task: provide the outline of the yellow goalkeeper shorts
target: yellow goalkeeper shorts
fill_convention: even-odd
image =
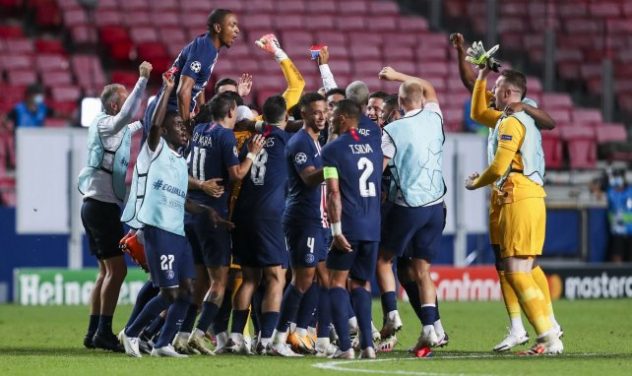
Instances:
[[[546,212],[544,198],[527,198],[513,203],[503,204],[500,211],[499,222],[501,253],[501,258],[517,256],[536,256],[541,255],[545,238],[546,218]]]

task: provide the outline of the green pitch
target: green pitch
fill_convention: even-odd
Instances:
[[[505,334],[506,316],[502,303],[442,303],[441,308],[442,320],[451,339],[448,348],[436,350],[433,358],[413,359],[405,352],[416,340],[419,330],[416,318],[407,304],[400,304],[405,327],[398,335],[400,342],[394,353],[379,355],[378,361],[334,361],[309,357],[302,359],[286,359],[271,357],[225,355],[213,357],[198,356],[187,359],[158,359],[154,358],[132,359],[124,355],[84,349],[81,344],[87,322],[87,309],[83,307],[26,307],[0,305],[0,375],[128,375],[143,376],[166,375],[265,375],[286,376],[363,374],[432,375],[574,375],[600,375],[607,376],[632,374],[632,300],[562,301],[555,303],[556,314],[566,333],[564,338],[565,352],[564,356],[531,358],[520,358],[510,354],[498,356],[489,351]],[[126,306],[118,308],[114,328],[120,330],[131,308]],[[374,301],[375,322],[380,322],[379,301]]]

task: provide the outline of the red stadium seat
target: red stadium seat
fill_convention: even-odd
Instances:
[[[161,41],[167,45],[172,44],[178,45],[178,48],[183,48],[187,41],[187,36],[182,28],[178,27],[161,27],[157,30],[159,30],[159,37]],[[235,47],[235,46],[231,47],[231,53]]]
[[[570,112],[568,110],[564,109],[555,109],[553,110],[548,110],[548,113],[551,118],[555,121],[559,123],[569,123],[571,120]]]
[[[545,157],[546,167],[548,169],[559,169],[563,167],[563,150],[562,145],[561,132],[559,127],[552,130],[541,132],[542,138],[542,146]]]
[[[574,169],[588,169],[596,167],[596,154],[595,131],[594,127],[578,126],[562,127],[561,130],[562,137],[567,143],[570,160],[570,167]]]
[[[359,79],[368,76],[372,76],[377,78],[379,72],[383,67],[383,62],[378,59],[367,59],[359,61],[355,61],[353,65],[354,69],[354,73],[355,77]]]
[[[38,82],[37,75],[35,71],[31,70],[15,70],[11,71],[8,71],[7,75],[8,77],[8,83],[12,85],[25,86],[33,84]]]
[[[589,9],[591,15],[595,17],[618,17],[621,13],[621,9],[620,5],[615,2],[600,2],[598,3],[594,3],[590,4]]]
[[[369,3],[370,5],[370,13],[374,15],[399,15],[399,9],[398,5],[394,2],[388,1],[373,1]]]
[[[384,49],[384,56],[386,56],[390,59],[400,59],[404,61],[414,61],[414,55],[413,51],[410,47],[390,46],[387,44]]]
[[[75,26],[88,24],[88,19],[84,10],[80,8],[75,8],[73,9],[69,9],[63,12],[64,27],[71,27]]]
[[[311,32],[305,31],[294,31],[290,32],[282,32],[280,36],[281,40],[282,46],[288,50],[294,52],[293,49],[288,48],[289,45],[298,46],[305,51],[309,50],[310,45],[314,43],[314,38]]]
[[[22,27],[17,25],[0,25],[0,38],[6,38],[4,39],[13,38],[21,38],[25,35],[23,35]]]
[[[334,17],[330,16],[310,16],[305,18],[305,27],[309,30],[330,30],[335,29]]]
[[[366,29],[365,18],[360,16],[344,16],[337,18],[337,28],[342,31],[361,31]]]
[[[123,17],[123,13],[116,10],[109,10],[107,11],[100,11],[94,21],[95,21],[96,26],[100,27],[109,26],[114,26],[123,25],[124,23]]]
[[[541,107],[548,109],[568,109],[573,106],[571,98],[568,94],[554,93],[542,93],[542,100]]]
[[[373,45],[360,45],[354,44],[350,46],[350,53],[354,60],[371,59],[381,59],[382,55],[379,48]]]
[[[368,23],[369,30],[372,30],[377,32],[392,31],[397,30],[397,17],[393,16],[373,16]]]
[[[173,27],[175,28],[180,26],[180,19],[177,13],[173,12],[165,12],[161,10],[150,13],[151,21],[156,28],[160,29],[166,27]]]
[[[135,10],[140,11],[148,11],[149,8],[148,3],[150,2],[143,0],[122,0],[124,1],[120,1],[120,5],[121,9],[127,12]]]
[[[252,13],[259,14],[265,13],[272,14],[274,13],[276,7],[274,1],[270,0],[258,0],[248,4],[248,11]]]
[[[178,0],[151,0],[150,5],[151,9],[155,11],[166,12],[172,12],[177,10],[180,6],[180,5]]]
[[[604,123],[596,127],[596,138],[598,143],[601,144],[611,142],[626,142],[628,137],[625,125],[618,123]]]
[[[273,16],[273,20],[278,30],[288,31],[305,31],[305,20],[302,14],[277,14]]]
[[[329,44],[329,43],[346,44],[347,42],[347,37],[345,34],[335,31],[325,30],[316,31],[316,41],[320,43]]]
[[[417,17],[403,17],[399,16],[401,17],[397,17],[398,29],[403,32],[414,33],[418,34],[427,32],[429,28],[428,23],[425,18]]]
[[[46,118],[45,121],[44,125],[45,127],[56,128],[61,128],[66,127],[70,124],[69,123],[67,119],[59,118]]]
[[[72,86],[61,86],[59,87],[54,87],[51,91],[53,100],[55,101],[62,102],[79,101],[81,93],[79,88]]]
[[[588,8],[586,3],[584,3],[575,1],[570,3],[562,3],[557,6],[557,10],[560,16],[564,19],[574,18],[588,15]]]
[[[332,0],[321,0],[317,1],[311,1],[307,2],[307,10],[309,14],[318,15],[329,15],[336,14],[338,10],[336,3],[336,1]],[[342,6],[344,7],[345,5],[343,2]]]
[[[282,3],[277,6],[277,12],[281,14],[290,14],[294,15],[299,14],[306,14],[306,3],[301,0],[283,0]]]
[[[66,70],[69,68],[69,63],[68,59],[64,56],[60,54],[38,54],[36,57],[36,65],[37,69],[41,72],[55,71]]]
[[[367,1],[361,0],[348,0],[343,3],[339,8],[339,13],[344,14],[362,15],[366,14],[369,10],[369,5]]]
[[[44,53],[51,54],[63,54],[66,52],[62,44],[62,41],[58,39],[39,39],[35,41],[35,47],[39,55],[40,54]]]
[[[48,104],[55,112],[61,116],[74,116],[77,109],[78,108],[77,101],[71,101],[61,102],[53,101]]]
[[[51,72],[42,74],[41,76],[43,85],[50,88],[57,86],[65,86],[70,85],[74,82],[72,76],[69,71],[59,71],[55,72]]]
[[[248,29],[268,29],[271,33],[274,29],[274,27],[271,15],[261,14],[246,14],[240,17],[240,21],[243,25],[247,25]]]
[[[336,79],[340,76],[350,76],[352,73],[352,67],[350,62],[345,60],[340,60],[342,61],[332,61],[329,63],[331,70],[336,78]]]
[[[6,48],[7,52],[10,52],[12,55],[17,54],[30,54],[35,51],[33,41],[29,39],[25,38],[11,38],[5,40]]]
[[[602,116],[600,111],[595,109],[583,109],[574,109],[572,113],[572,119],[573,123],[577,124],[584,123],[600,123],[603,121]]]
[[[121,84],[129,88],[134,87],[138,79],[138,73],[133,71],[116,70],[111,72],[111,82]]]
[[[153,27],[135,27],[130,29],[130,37],[133,42],[137,44],[149,42],[158,42],[158,35]]]

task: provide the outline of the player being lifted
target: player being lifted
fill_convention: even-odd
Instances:
[[[493,184],[498,191],[497,198],[500,209],[498,226],[500,233],[500,258],[506,280],[515,293],[522,309],[538,335],[537,342],[525,355],[558,354],[563,351],[563,345],[559,338],[559,330],[551,319],[546,297],[534,278],[533,267],[536,257],[542,254],[545,234],[546,213],[544,199],[543,179],[545,170],[544,155],[541,144],[541,136],[532,117],[521,111],[500,119],[497,128],[497,144],[491,164],[481,175],[474,173],[466,181],[466,188],[471,190]],[[521,102],[526,92],[526,78],[522,73],[506,69],[497,80],[494,89],[494,100],[497,108],[504,108],[513,103]],[[480,96],[485,94],[485,89],[479,90],[475,87],[472,105],[484,103]],[[479,72],[477,83],[484,83],[491,70],[487,66]],[[472,109],[472,116],[475,121],[480,109]]]
[[[224,47],[230,48],[240,33],[237,17],[232,11],[224,9],[215,9],[209,14],[207,22],[208,31],[200,35],[183,48],[171,67],[170,71],[173,76],[177,90],[172,92],[169,97],[168,111],[178,112],[182,118],[187,130],[190,135],[193,129],[191,114],[195,109],[198,102],[204,103],[203,93],[219,56],[220,49]],[[156,105],[156,101],[150,103],[145,112],[144,123],[147,131]],[[164,84],[159,91],[158,96],[165,89]]]
[[[358,319],[360,334],[361,358],[376,358],[372,337],[370,281],[375,272],[376,261],[380,237],[380,220],[381,172],[380,168],[383,158],[381,150],[358,132],[358,123],[360,119],[360,110],[354,101],[346,99],[339,102],[334,107],[333,119],[334,131],[340,136],[323,148],[324,174],[327,186],[327,211],[333,238],[332,248],[327,257],[327,265],[331,280],[330,297],[332,302],[341,302],[348,301],[347,281],[350,276],[351,299]],[[334,358],[353,359],[355,355],[350,340],[347,307],[343,304],[332,304],[333,321],[339,337],[339,349],[333,356]]]

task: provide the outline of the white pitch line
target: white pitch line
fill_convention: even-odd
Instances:
[[[398,375],[421,376],[466,376],[475,374],[456,373],[434,372],[396,370],[376,370],[359,368],[345,367],[347,365],[351,365],[360,363],[367,365],[373,363],[377,363],[393,361],[430,361],[434,359],[477,359],[504,358],[516,359],[509,354],[504,355],[498,354],[467,354],[465,355],[449,355],[425,358],[394,358],[371,360],[346,360],[325,362],[313,364],[313,367],[326,370],[344,372],[350,372],[370,374],[383,374]],[[562,355],[567,358],[572,357],[583,358],[598,357],[608,355],[603,353],[571,353]],[[555,356],[550,357],[555,359]]]

